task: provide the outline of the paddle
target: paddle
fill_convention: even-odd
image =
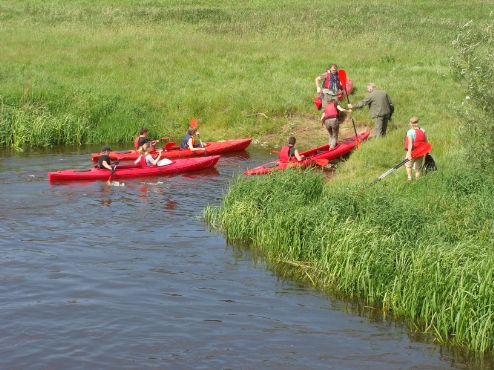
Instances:
[[[425,155],[431,151],[432,147],[430,143],[423,143],[423,144],[414,149],[411,154],[413,158],[416,158],[421,157]],[[406,159],[405,160],[401,162],[389,170],[384,173],[371,183],[365,186],[364,188],[360,189],[360,192],[363,192],[363,190],[373,185],[381,180],[405,164],[410,160]]]
[[[163,150],[165,150],[165,151],[170,149],[176,145],[176,142],[169,142],[164,146]]]
[[[118,164],[119,164],[119,160],[117,160],[114,165],[112,170],[111,171],[109,178],[108,178],[107,182],[110,183],[112,177],[116,169]]]
[[[192,118],[190,122],[190,127],[198,128],[198,122],[196,118]],[[197,134],[200,144],[202,148],[205,148],[205,147],[201,139],[199,134]],[[207,156],[206,149],[204,149],[204,153],[206,157],[206,154]]]
[[[338,72],[339,78],[342,85],[345,91],[345,94],[347,98],[347,104],[350,104],[349,99],[348,93],[346,87],[347,82],[347,78],[346,71],[342,69],[341,68]],[[361,143],[357,133],[355,123],[353,117],[353,113],[351,116],[352,122],[354,129],[357,145],[358,148],[360,148]]]

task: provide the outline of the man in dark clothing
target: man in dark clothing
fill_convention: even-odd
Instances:
[[[104,146],[101,151],[102,155],[99,158],[98,163],[98,167],[101,169],[105,169],[105,168],[111,171],[113,168],[111,167],[111,163],[109,155],[111,148],[108,146]]]
[[[362,108],[368,105],[370,110],[370,114],[374,121],[375,122],[376,138],[382,137],[386,135],[387,126],[391,115],[391,107],[393,103],[385,91],[376,89],[376,85],[373,83],[368,83],[367,86],[368,93],[363,100],[353,105],[348,103],[348,109],[357,109]]]

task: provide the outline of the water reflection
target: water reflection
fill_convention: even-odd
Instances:
[[[2,239],[0,254],[0,315],[1,321],[0,369],[44,368],[49,369],[123,368],[130,369],[154,368],[185,369],[197,368],[342,369],[487,369],[492,367],[492,358],[438,345],[420,334],[409,332],[407,323],[385,317],[379,309],[355,300],[314,289],[310,269],[279,262],[269,262],[253,249],[228,243],[220,234],[210,231],[197,217],[205,205],[220,202],[226,184],[232,177],[257,163],[264,163],[272,157],[268,151],[250,148],[248,152],[223,157],[215,169],[168,177],[145,178],[125,181],[125,186],[110,186],[105,182],[50,184],[45,173],[60,168],[62,162],[66,168],[90,165],[90,154],[100,147],[86,147],[30,151],[19,154],[0,152],[0,190],[4,196],[0,205],[0,235]]]

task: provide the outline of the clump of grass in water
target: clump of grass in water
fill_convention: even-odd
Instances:
[[[331,289],[364,299],[371,304],[380,304],[385,312],[392,311],[395,316],[412,318],[420,330],[433,333],[440,342],[450,341],[480,351],[492,351],[494,331],[492,301],[494,297],[493,277],[494,263],[491,241],[494,236],[492,225],[494,202],[488,195],[494,184],[494,179],[472,172],[458,176],[457,171],[445,168],[441,173],[423,178],[411,186],[404,184],[386,188],[384,195],[381,187],[374,187],[357,196],[343,186],[325,186],[322,177],[316,172],[286,171],[263,177],[239,178],[229,188],[221,206],[205,208],[203,215],[210,224],[224,231],[229,240],[250,243],[271,258],[285,260],[302,265],[317,286]]]

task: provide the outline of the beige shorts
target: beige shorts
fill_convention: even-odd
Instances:
[[[408,168],[412,168],[418,171],[421,169],[424,156],[420,157],[414,158],[411,158],[413,159],[405,163],[405,166]]]

